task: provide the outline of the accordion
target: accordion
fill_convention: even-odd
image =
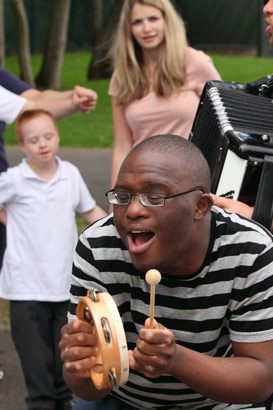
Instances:
[[[199,104],[189,139],[201,150],[209,165],[212,179],[212,192],[224,197],[232,192],[234,198],[254,207],[253,218],[268,228],[271,226],[273,213],[272,209],[273,191],[273,74],[250,83],[240,83],[220,81],[210,81],[206,83]]]

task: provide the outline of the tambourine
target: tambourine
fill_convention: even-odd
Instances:
[[[122,322],[116,305],[113,299],[109,293],[97,293],[94,290],[88,291],[87,296],[81,298],[78,304],[76,313],[78,318],[91,324],[94,328],[99,341],[99,350],[96,356],[96,363],[90,370],[90,376],[96,388],[99,389],[118,387],[126,383],[129,375],[129,359],[125,334]]]

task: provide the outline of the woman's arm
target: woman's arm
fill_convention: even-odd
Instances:
[[[126,156],[132,148],[132,134],[125,117],[124,106],[118,104],[116,98],[112,96],[112,110],[114,130],[114,143],[112,160],[111,183],[111,188],[114,187],[121,164]]]

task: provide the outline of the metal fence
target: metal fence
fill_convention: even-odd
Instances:
[[[264,26],[262,12],[262,0],[172,0],[181,14],[186,24],[188,38],[191,45],[200,49],[224,52],[253,53],[263,55],[273,55],[264,32]],[[89,49],[92,42],[90,25],[92,9],[90,0],[71,0],[71,10],[68,34],[67,51]],[[40,0],[24,0],[29,22],[31,42],[31,52],[36,53],[41,52],[44,46],[50,11],[50,1]],[[16,53],[17,32],[15,18],[8,0],[4,1],[6,52],[9,55]],[[113,0],[102,0],[105,18],[110,11]]]

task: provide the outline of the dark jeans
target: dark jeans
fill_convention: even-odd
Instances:
[[[106,398],[94,402],[90,402],[81,400],[79,400],[73,408],[73,410],[135,410],[135,408],[128,405],[111,396],[107,396]],[[270,410],[271,406],[267,407],[266,406],[266,410]],[[255,410],[255,408],[252,409]],[[272,409],[273,410],[273,406]]]
[[[134,410],[135,408],[119,400],[112,396],[108,395],[108,396],[100,400],[92,402],[79,399],[73,408],[73,410]]]
[[[62,364],[58,344],[60,340],[60,332],[61,328],[67,321],[68,301],[62,302],[10,301],[10,310],[11,334],[17,351],[19,355],[28,393],[26,400],[29,410],[40,409],[53,410],[58,401],[60,401],[72,398],[72,394],[64,382],[62,374]]]

